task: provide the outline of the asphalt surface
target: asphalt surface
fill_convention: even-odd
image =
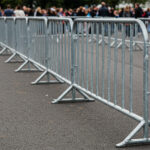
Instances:
[[[34,80],[38,77],[39,73],[15,73],[14,70],[21,64],[11,63],[5,64],[4,62],[9,56],[0,56],[0,125],[0,150],[116,150],[115,145],[123,140],[132,130],[137,124],[137,122],[109,107],[97,101],[89,103],[51,104],[51,101],[59,96],[67,87],[67,85],[58,84],[56,85],[31,85],[30,82]],[[123,150],[129,150],[127,149],[136,150],[150,150],[150,145],[146,146],[136,146],[124,148],[120,148]],[[141,137],[143,135],[139,133],[138,137]]]

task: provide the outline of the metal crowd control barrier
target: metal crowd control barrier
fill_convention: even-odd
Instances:
[[[32,84],[47,83],[63,83],[64,81],[69,84],[71,84],[71,78],[70,74],[71,66],[71,33],[73,24],[71,19],[63,18],[57,18],[51,17],[53,18],[48,18],[46,22],[47,26],[45,31],[45,43],[44,61],[45,59],[44,66],[46,67],[45,71],[41,74],[41,76],[36,79]],[[52,80],[50,77],[51,74],[56,80]],[[47,79],[48,80],[44,81],[42,80],[46,75]]]
[[[23,34],[19,34],[18,39],[17,39],[21,46],[26,46],[22,48],[22,51],[19,46],[20,52],[20,53],[26,56],[26,60],[25,61],[16,71],[16,72],[21,71],[43,71],[41,70],[46,69],[45,66],[45,42],[47,23],[45,18],[26,18],[27,23],[26,24],[24,19],[23,21],[20,17],[20,19],[16,19],[16,23],[18,23],[19,31]],[[27,67],[27,68],[24,67],[28,66]],[[23,27],[25,28],[22,28]]]
[[[0,25],[1,29],[3,29],[1,32],[1,38],[0,36],[1,40],[0,38],[1,42],[0,45],[2,49],[0,52],[0,55],[5,54],[10,54],[10,51],[12,51],[12,48],[8,46],[8,42],[10,38],[8,34],[9,34],[8,29],[9,23],[8,25],[6,22],[6,18],[2,17],[0,19]],[[7,18],[10,20],[8,21],[10,24],[13,23],[13,18]],[[13,27],[12,25],[11,28],[9,30],[13,31],[11,30]],[[15,33],[12,33],[12,37],[14,34]],[[12,44],[11,42],[10,44]]]
[[[149,130],[148,104],[148,63],[149,59],[148,48],[149,47],[148,40],[148,34],[145,26],[142,21],[134,19],[85,19],[76,19],[74,25],[72,36],[73,41],[72,50],[72,84],[58,99],[54,101],[56,103],[63,100],[64,97],[72,90],[72,98],[69,100],[76,101],[76,91],[89,95],[94,98],[113,108],[138,121],[139,123],[135,129],[120,143],[115,146],[120,147],[132,144],[150,143],[149,134],[148,130]],[[134,33],[134,29],[135,25],[140,26],[143,36],[143,51],[138,52],[134,53],[133,51]],[[126,26],[130,26],[129,47],[129,52],[126,48]],[[132,139],[142,128],[144,129],[143,138],[139,139]],[[105,32],[104,27],[108,26],[107,27],[108,37],[108,42],[106,46],[105,39]],[[117,47],[118,39],[122,39],[122,47]],[[112,36],[115,39],[114,48],[111,47],[111,40]],[[111,33],[111,28],[112,22],[114,25],[114,34]],[[118,31],[118,27],[121,23],[121,35]],[[81,31],[77,30],[79,25],[83,27]],[[91,29],[84,31],[85,26]],[[137,107],[141,111],[140,115],[137,111]],[[142,108],[141,109],[141,103],[144,103]],[[86,100],[90,100],[86,95]],[[100,44],[101,37],[103,42]],[[142,102],[140,100],[144,100]],[[143,108],[143,114],[142,109]]]
[[[93,101],[92,97],[134,119],[139,122],[136,128],[120,143],[115,146],[120,147],[133,144],[145,144],[150,143],[149,132],[149,127],[150,123],[149,118],[149,104],[148,97],[150,93],[148,88],[149,84],[148,79],[149,68],[148,67],[149,59],[148,46],[149,48],[148,34],[145,26],[142,21],[134,19],[113,19],[109,18],[97,19],[84,18],[76,19],[73,26],[71,19],[65,18],[47,18],[37,18],[0,18],[0,29],[4,30],[0,36],[1,46],[5,49],[6,48],[11,50],[13,54],[6,62],[10,62],[15,57],[19,55],[24,62],[16,71],[45,71],[31,84],[48,83],[60,83],[65,82],[71,86],[66,90],[56,99],[51,103],[56,103],[64,101]],[[139,27],[142,34],[142,51],[133,52],[135,39],[134,38],[135,26]],[[133,139],[133,138],[143,127],[143,137],[140,139]],[[63,99],[70,91],[72,97],[68,99]],[[127,27],[129,27],[130,36],[126,36]],[[77,92],[82,95],[83,98],[77,98]],[[112,23],[115,31],[111,33]],[[121,46],[117,46],[120,39],[121,41]],[[51,74],[56,80],[52,81]],[[46,81],[42,81],[44,77],[46,77]],[[129,45],[125,44],[128,39]],[[107,29],[107,39],[105,35]],[[26,70],[23,68],[27,66]],[[112,38],[114,43],[112,44]],[[128,47],[129,50],[125,49]]]
[[[143,21],[147,29],[148,33],[150,33],[150,18],[138,18]]]

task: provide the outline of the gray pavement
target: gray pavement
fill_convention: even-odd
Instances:
[[[4,62],[8,57],[4,56],[0,56],[0,150],[116,150],[115,144],[122,141],[132,130],[137,124],[135,121],[120,113],[97,101],[90,103],[56,104],[51,104],[51,101],[59,96],[67,87],[67,85],[58,84],[56,85],[37,85],[34,86],[29,83],[38,77],[39,73],[15,73],[14,70],[20,65],[12,63],[6,64]],[[147,146],[145,146],[122,148],[121,150],[150,150],[150,145]],[[141,133],[137,136],[140,137]]]

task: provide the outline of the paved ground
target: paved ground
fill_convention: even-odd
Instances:
[[[51,104],[52,100],[60,95],[67,86],[68,85],[35,85],[37,86],[30,85],[30,82],[34,80],[40,73],[15,73],[14,71],[20,64],[5,64],[4,61],[8,57],[0,56],[0,150],[115,150],[115,144],[119,142],[125,138],[128,134],[137,124],[135,121],[108,107],[99,102],[87,103],[61,104]],[[150,146],[143,146],[137,147],[133,147],[123,148],[120,150],[149,150]]]

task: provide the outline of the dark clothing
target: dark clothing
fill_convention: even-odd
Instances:
[[[123,17],[124,12],[123,8],[119,14],[119,17]]]
[[[13,16],[14,14],[13,10],[11,9],[7,9],[4,11],[4,15],[10,17],[8,16]]]
[[[85,13],[81,11],[80,10],[77,14],[77,16],[85,16]]]
[[[107,7],[103,6],[99,9],[98,16],[106,17],[109,16],[109,12]]]
[[[37,11],[36,16],[44,16],[39,12],[38,13]]]
[[[71,16],[77,16],[77,13],[75,12],[73,12]]]
[[[34,14],[33,10],[30,10],[28,14],[28,16],[34,16]]]
[[[143,11],[141,7],[137,7],[139,8],[135,8],[135,18],[137,18],[142,17]]]
[[[97,12],[94,10],[92,10],[90,14],[91,14],[92,17],[95,17]]]
[[[115,17],[114,12],[115,11],[111,11],[111,13],[109,13],[110,18],[111,17]]]
[[[2,16],[2,13],[0,11],[0,16]]]
[[[52,12],[48,12],[48,16],[57,16],[56,13]]]

